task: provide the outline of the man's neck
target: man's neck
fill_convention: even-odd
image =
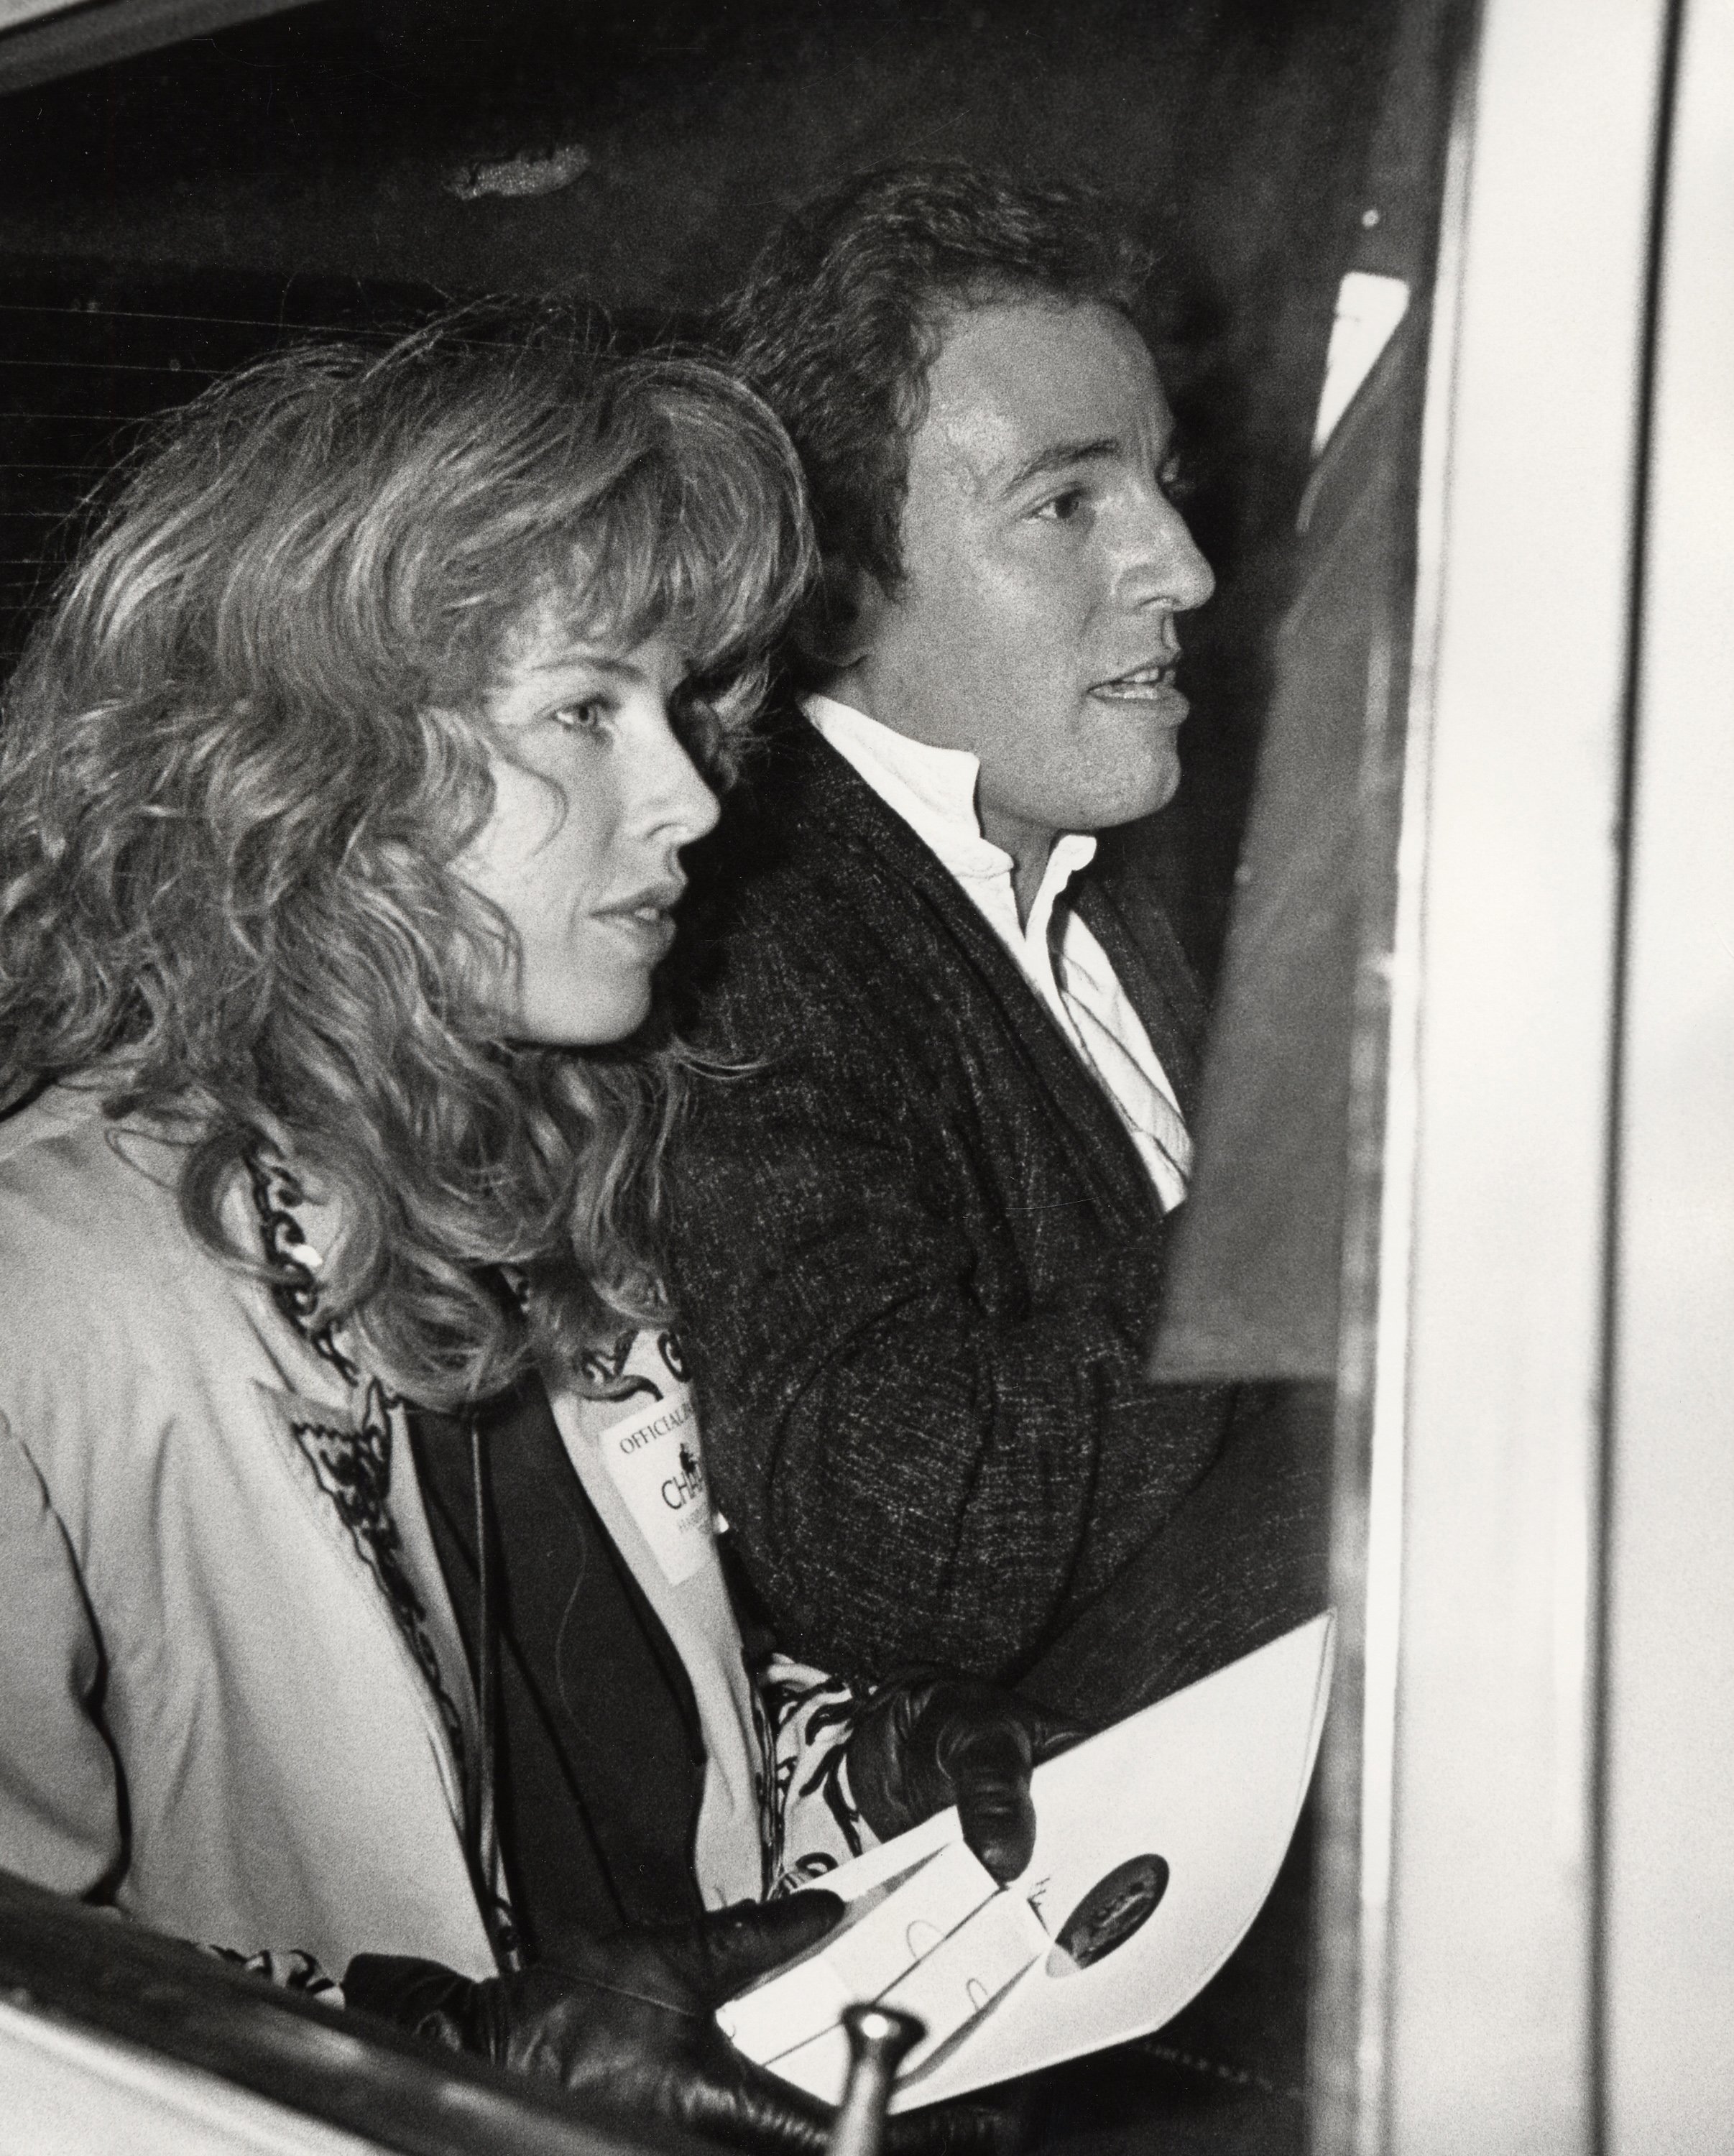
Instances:
[[[977,808],[983,837],[1013,857],[1012,883],[1020,926],[1026,926],[1042,882],[1058,833],[1053,829],[1032,825],[1023,819],[998,812],[981,800],[978,792]]]
[[[1058,832],[1057,828],[1034,824],[1021,816],[998,809],[981,798],[978,783],[975,808],[982,836],[1013,858],[1012,883],[1020,923],[1025,925],[1038,894]],[[893,732],[936,747],[957,748],[967,746],[958,742],[929,741],[927,736],[875,706],[878,703],[859,668],[844,668],[823,684],[822,693],[864,714]]]

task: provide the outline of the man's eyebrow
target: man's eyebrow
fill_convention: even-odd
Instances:
[[[1084,463],[1113,459],[1121,454],[1124,446],[1119,437],[1100,437],[1085,440],[1056,443],[1040,450],[1014,469],[1003,482],[1003,491],[1011,493],[1034,478]]]

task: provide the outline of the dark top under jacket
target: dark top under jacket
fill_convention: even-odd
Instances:
[[[516,1918],[533,1951],[549,1952],[567,1928],[603,1937],[630,1924],[690,1919],[703,1909],[691,1861],[705,1757],[695,1707],[677,1654],[598,1517],[567,1458],[542,1386],[531,1379],[485,1414],[482,1448],[495,1623],[497,1825]],[[456,1419],[413,1410],[411,1437],[437,1553],[475,1676],[480,1645],[475,1499],[467,1426]]]
[[[858,1680],[920,1658],[1003,1679],[1018,1676],[1147,1543],[1207,1471],[1222,1442],[1228,1397],[1216,1389],[1154,1387],[1142,1374],[1162,1270],[1165,1230],[1156,1193],[1125,1128],[996,936],[932,853],[803,719],[785,714],[767,762],[708,846],[689,978],[700,1045],[746,1070],[700,1083],[670,1164],[672,1281],[692,1354],[711,1486],[782,1645]],[[1202,1008],[1173,935],[1153,901],[1087,882],[1078,898],[1188,1109]]]

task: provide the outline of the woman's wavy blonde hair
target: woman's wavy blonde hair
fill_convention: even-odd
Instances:
[[[342,1322],[378,1374],[428,1405],[460,1405],[499,1390],[541,1353],[570,1368],[597,1335],[664,1314],[655,1240],[660,1155],[682,1081],[680,1050],[654,1031],[617,1051],[567,1052],[493,1042],[479,991],[499,935],[451,869],[492,804],[483,701],[515,629],[551,600],[621,649],[666,630],[692,668],[680,721],[700,767],[722,778],[762,692],[767,654],[808,578],[812,549],[797,461],[769,409],[730,375],[702,361],[599,352],[562,316],[540,310],[531,319],[454,315],[384,351],[336,345],[284,353],[215,385],[134,463],[6,690],[0,753],[0,1102],[82,1074],[113,1116],[145,1114],[187,1133],[179,1199],[188,1228],[211,1249],[257,1266],[222,1222],[227,1194],[249,1160],[270,1153],[341,1204],[345,1231],[319,1276],[319,1318]],[[528,1301],[500,1291],[506,1268],[529,1282]]]

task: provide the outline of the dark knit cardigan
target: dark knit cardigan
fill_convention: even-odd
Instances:
[[[1162,1261],[1164,1224],[1148,1175],[1120,1119],[991,929],[932,853],[805,721],[793,716],[703,860],[693,976],[700,1044],[746,1071],[700,1081],[673,1158],[672,1281],[695,1361],[708,1474],[775,1635],[787,1650],[858,1678],[919,1658],[1004,1679],[1026,1667],[1168,1517],[1215,1457],[1226,1416],[1221,1392],[1154,1387],[1143,1375]],[[1087,882],[1080,900],[1187,1109],[1194,1081],[1201,1004],[1172,933],[1154,902]]]

